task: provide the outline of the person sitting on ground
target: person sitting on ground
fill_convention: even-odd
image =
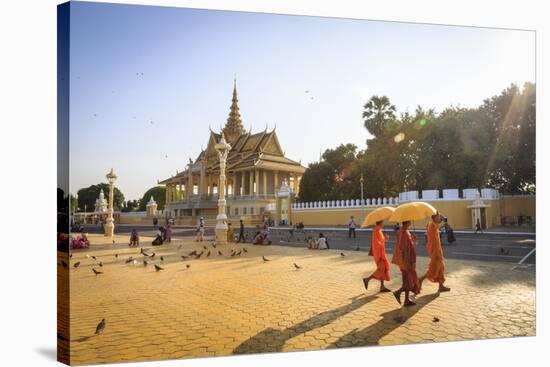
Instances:
[[[138,233],[136,229],[132,229],[129,245],[131,247],[139,246],[139,237]]]
[[[154,246],[158,246],[162,245],[164,241],[163,236],[163,232],[161,228],[163,227],[159,227],[159,228],[157,232],[156,238],[153,240],[152,245]]]
[[[316,245],[317,249],[322,250],[329,249],[328,242],[326,237],[324,237],[323,233],[319,233],[319,237],[316,242]]]
[[[262,245],[263,243],[263,236],[261,232],[259,231],[257,231],[254,237],[253,242],[254,245]]]
[[[307,239],[308,249],[317,249],[317,245],[315,240],[310,236]]]
[[[263,244],[271,245],[272,242],[270,238],[270,234],[269,227],[266,225],[264,225],[263,236],[263,240],[262,238]]]

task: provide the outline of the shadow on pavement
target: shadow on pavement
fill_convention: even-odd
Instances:
[[[355,310],[376,299],[378,295],[372,295],[365,297],[353,297],[351,303],[328,311],[323,312],[299,323],[283,330],[268,328],[255,335],[242,343],[233,350],[233,354],[253,353],[280,352],[286,341],[301,334],[329,324],[335,320]]]

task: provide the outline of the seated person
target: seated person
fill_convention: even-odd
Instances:
[[[325,238],[322,232],[321,234],[320,232],[319,237],[316,242],[317,248],[317,249],[322,250],[327,249],[329,248],[328,243],[326,237]]]
[[[263,245],[263,236],[261,232],[259,231],[257,231],[254,237],[253,242],[254,245]]]
[[[308,249],[317,249],[317,243],[310,235],[307,240],[308,245]]]
[[[130,247],[139,246],[139,237],[138,233],[136,229],[132,229],[131,235],[130,237],[130,241],[129,245]]]
[[[164,241],[163,236],[163,231],[159,228],[158,232],[157,233],[156,238],[153,240],[152,245],[154,246],[158,246],[162,245]]]

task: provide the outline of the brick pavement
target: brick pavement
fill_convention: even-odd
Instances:
[[[142,239],[157,256],[145,267],[138,249],[128,249],[127,236],[115,238],[117,245],[103,244],[105,237],[91,234],[92,249],[74,251],[70,264],[71,284],[71,364],[83,364],[216,356],[247,353],[310,350],[358,346],[383,345],[535,335],[535,273],[531,270],[512,269],[513,265],[504,263],[456,260],[447,260],[447,285],[453,289],[450,293],[436,294],[437,285],[426,282],[415,307],[401,309],[391,294],[378,294],[376,281],[372,280],[369,291],[364,290],[361,279],[375,269],[371,259],[365,252],[345,251],[346,257],[340,257],[340,251],[318,251],[276,246],[230,245],[213,249],[206,241],[211,257],[182,261],[180,256],[204,245],[182,240],[156,249],[150,246],[150,239]],[[94,262],[85,256],[93,254],[103,263],[102,274],[95,276],[91,269]],[[394,266],[391,280],[386,286],[394,289],[399,287],[400,275]],[[102,318],[106,319],[106,329],[100,336],[94,336],[95,327]],[[228,247],[248,249],[241,256],[229,257]],[[427,266],[427,258],[418,258],[417,269],[420,275]],[[139,260],[138,264],[125,264],[129,255]],[[161,265],[165,270],[156,273],[153,263]],[[76,270],[72,266],[77,260],[82,263]],[[303,268],[296,270],[292,264],[296,263]],[[261,255],[265,256],[271,261],[263,262]],[[224,256],[216,254],[220,248]]]

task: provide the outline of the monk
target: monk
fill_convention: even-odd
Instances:
[[[405,306],[413,306],[417,304],[410,300],[409,296],[412,291],[415,295],[420,293],[420,286],[418,277],[416,271],[416,237],[409,232],[408,229],[411,223],[410,221],[405,221],[397,234],[397,238],[396,245],[392,259],[392,263],[398,265],[402,274],[402,287],[393,293],[397,301],[401,304],[401,296],[402,292],[405,292]]]
[[[383,225],[383,221],[378,221],[373,229],[371,244],[371,251],[369,254],[373,256],[377,269],[377,270],[368,277],[363,279],[365,289],[368,289],[368,285],[371,279],[375,279],[380,281],[380,292],[391,292],[384,284],[384,281],[390,281],[390,264],[387,258],[385,248],[385,241],[389,240],[388,236],[382,232]]]
[[[437,214],[433,215],[427,229],[427,240],[426,245],[428,254],[430,258],[429,266],[427,271],[420,279],[420,287],[422,287],[422,282],[426,279],[434,283],[438,283],[439,287],[438,292],[447,292],[451,290],[444,285],[445,281],[445,277],[444,273],[445,269],[445,265],[439,232],[439,229],[441,221],[441,217],[438,212]]]

